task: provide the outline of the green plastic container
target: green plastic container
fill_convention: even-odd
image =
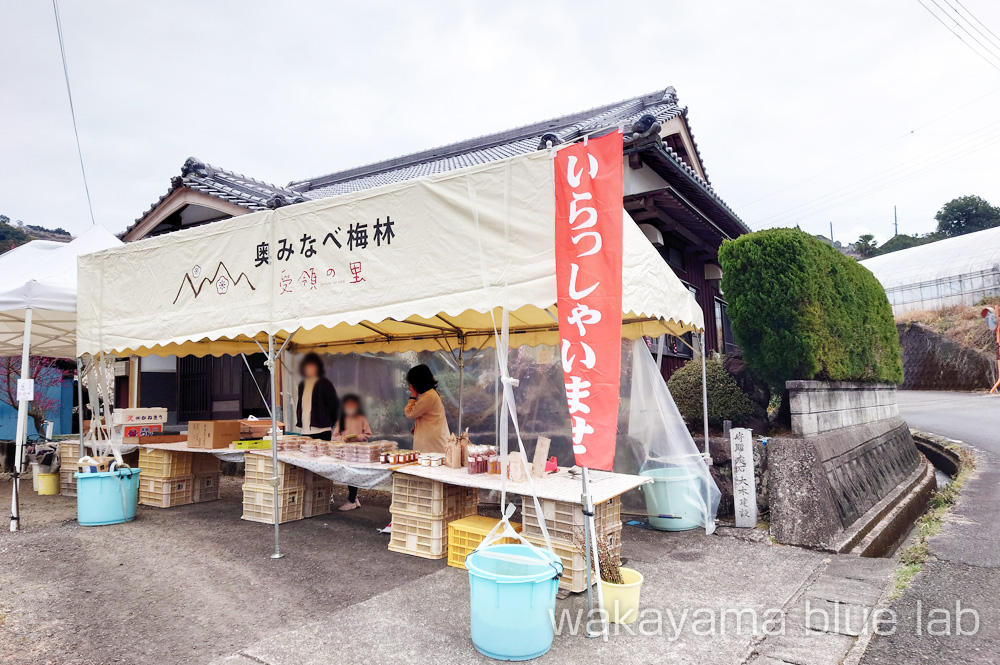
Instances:
[[[659,530],[670,531],[680,531],[689,530],[699,527],[703,518],[705,502],[703,483],[699,475],[681,466],[644,470],[640,475],[652,478],[653,482],[640,487],[644,495],[650,525]]]

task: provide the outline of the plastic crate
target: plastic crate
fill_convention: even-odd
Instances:
[[[140,447],[139,458],[139,467],[142,471],[142,478],[148,478],[171,479],[192,474],[192,464],[195,453]]]
[[[449,485],[437,481],[396,473],[393,477],[393,489],[390,510],[394,516],[401,515],[419,517],[427,519],[456,519],[476,514],[478,503],[478,489]]]
[[[499,523],[499,519],[476,515],[452,521],[448,525],[448,565],[464,569],[466,556],[477,548],[493,528]],[[519,542],[513,538],[507,537],[495,540],[493,544],[513,544]],[[521,523],[511,522],[511,525],[517,533],[521,531]]]
[[[330,513],[331,507],[332,481],[311,472],[307,473],[303,509],[303,517],[307,518]]]
[[[60,441],[59,444],[59,453],[61,461],[72,462],[77,462],[81,456],[79,452],[80,447],[78,442]]]
[[[303,468],[295,465],[279,461],[277,474],[273,470],[273,463],[270,455],[245,454],[245,484],[259,488],[271,489],[270,479],[277,475],[279,489],[284,488],[304,488],[307,471]]]
[[[584,518],[581,504],[577,503],[541,499],[539,500],[550,539],[555,542],[574,543],[583,537]],[[595,528],[599,533],[621,525],[621,497],[616,497],[608,501],[595,505]],[[522,505],[523,533],[533,537],[542,538],[542,533],[536,513],[534,503],[530,496],[524,496]]]
[[[220,490],[221,472],[216,472],[212,473],[194,473],[192,503],[198,503],[218,500],[220,497]]]
[[[60,494],[66,496],[77,496],[77,486],[74,474],[77,469],[65,466],[60,466]]]
[[[243,512],[242,519],[261,523],[274,524],[274,490],[270,487],[265,488],[243,485]],[[303,514],[305,491],[303,487],[284,488],[278,490],[279,506],[279,524],[303,519]]]
[[[198,453],[192,453],[192,462],[191,473],[198,475],[221,472],[221,460],[216,456],[212,454]]]
[[[392,523],[392,531],[388,548],[391,551],[431,559],[441,559],[448,556],[448,524],[453,520],[439,519],[431,519],[418,516],[402,515],[393,514]]]
[[[153,476],[147,477],[143,468],[139,480],[139,504],[144,505],[163,508],[169,508],[193,503],[194,476],[190,474],[171,478],[164,478]]]
[[[586,591],[586,558],[583,550],[582,534],[580,543],[564,543],[557,541],[552,541],[553,551],[559,556],[564,568],[560,582],[560,588],[575,593]],[[620,523],[616,526],[606,531],[604,537],[608,539],[612,553],[621,556],[621,535],[622,527]],[[525,536],[526,540],[543,549],[545,548],[544,541],[541,537]]]

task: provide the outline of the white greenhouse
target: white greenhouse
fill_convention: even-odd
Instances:
[[[994,228],[914,247],[865,260],[860,263],[870,270],[883,286],[895,314],[915,310],[934,310],[955,305],[974,305],[984,297],[1000,294],[1000,228]]]

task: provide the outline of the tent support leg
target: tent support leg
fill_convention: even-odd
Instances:
[[[700,337],[702,372],[702,388],[703,410],[704,444],[704,454],[707,460],[711,458],[709,440],[708,403],[707,378],[707,365],[706,342],[705,333],[703,332]]]
[[[21,471],[24,446],[26,437],[28,400],[19,400],[15,437],[16,441],[15,451],[10,532],[16,532],[20,530],[19,498],[19,479]],[[25,320],[22,347],[20,379],[29,378],[30,368],[30,342],[32,322],[32,309],[28,307],[25,311]]]
[[[273,490],[274,551],[270,558],[279,559],[283,557],[280,548],[280,534],[279,515],[280,515],[278,467],[277,450],[277,427],[276,382],[275,370],[276,366],[276,356],[274,348],[274,336],[268,334],[268,349],[267,360],[270,378],[270,407],[271,421],[272,465],[274,476],[270,480]]]
[[[582,508],[585,519],[584,524],[584,536],[586,552],[587,574],[587,589],[588,607],[586,635],[591,638],[606,636],[606,627],[603,594],[603,590],[600,581],[598,548],[597,541],[598,535],[595,528],[595,511],[593,501],[589,491],[589,471],[587,467],[582,467],[582,492],[581,496]],[[596,589],[597,607],[593,605],[594,596],[592,588],[596,582]],[[594,629],[594,614],[596,610],[599,629]],[[594,571],[597,571],[595,580]]]
[[[457,432],[460,437],[462,432],[463,410],[464,368],[464,339],[460,337],[459,343],[458,370],[459,368],[458,402],[458,427]]]
[[[80,456],[85,456],[84,447],[85,436],[84,429],[84,417],[85,407],[84,409],[82,382],[83,376],[83,358],[77,357],[77,390],[78,412],[79,446]]]

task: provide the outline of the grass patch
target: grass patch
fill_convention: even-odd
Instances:
[[[943,526],[943,519],[946,514],[955,504],[965,483],[975,469],[975,459],[973,453],[965,447],[952,444],[947,447],[957,453],[960,459],[959,471],[949,484],[934,491],[929,501],[928,510],[916,523],[916,541],[901,552],[899,565],[895,572],[894,589],[889,598],[895,599],[902,595],[913,579],[922,569],[924,563],[929,555],[928,540],[939,533]]]

